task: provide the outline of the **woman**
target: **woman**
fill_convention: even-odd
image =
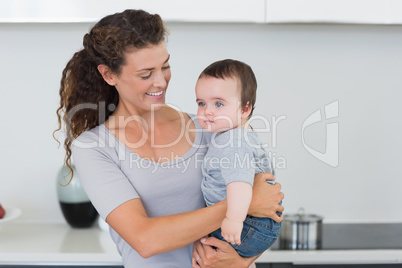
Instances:
[[[200,168],[209,138],[201,129],[193,117],[165,105],[165,95],[171,76],[168,53],[165,44],[167,32],[160,17],[141,10],[127,10],[103,18],[84,37],[84,48],[75,54],[64,69],[60,89],[61,102],[58,114],[60,129],[62,117],[66,125],[66,164],[70,167],[72,154],[83,187],[101,216],[110,226],[110,233],[121,255],[125,267],[189,267],[193,264],[203,267],[227,267],[235,264],[241,267],[248,267],[256,258],[242,258],[224,242],[208,238],[203,245],[197,244],[196,256],[192,259],[192,243],[218,228],[225,215],[226,207],[225,200],[206,209],[200,188],[201,178]],[[265,180],[274,180],[272,174],[257,174],[252,204],[249,211],[250,215],[271,217],[278,222],[283,219],[275,214],[284,210],[279,204],[283,197],[279,183],[272,187]]]

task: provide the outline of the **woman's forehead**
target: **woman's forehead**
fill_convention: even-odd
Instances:
[[[163,65],[165,63],[169,60],[169,54],[166,47],[164,42],[160,43],[162,44],[148,46],[148,47],[133,50],[126,52],[126,65],[132,66],[139,70],[144,69],[149,69],[154,68],[157,66]]]

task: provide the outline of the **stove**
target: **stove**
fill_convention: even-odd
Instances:
[[[322,250],[343,250],[348,249],[352,250],[376,249],[402,249],[402,223],[369,224],[325,224],[324,222],[322,232]],[[273,250],[279,250],[279,240],[270,248]]]

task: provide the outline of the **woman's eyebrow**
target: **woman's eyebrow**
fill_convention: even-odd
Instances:
[[[141,69],[136,72],[148,71],[151,71],[155,69],[156,68],[143,68],[145,69]],[[170,58],[170,53],[167,58],[163,63],[164,64],[168,62]]]
[[[170,59],[170,53],[167,58],[164,63],[167,63]]]

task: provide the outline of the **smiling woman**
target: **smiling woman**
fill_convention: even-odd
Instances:
[[[115,87],[120,97],[120,102],[114,114],[117,115],[127,117],[134,115],[138,115],[143,112],[149,110],[152,105],[152,109],[161,108],[165,102],[165,93],[171,77],[169,62],[169,56],[164,42],[144,48],[140,50],[135,50],[125,53],[125,65],[121,68],[121,72],[116,74],[106,64],[99,64],[98,69],[105,81],[111,86]]]
[[[121,68],[133,58],[125,56],[133,54],[127,52],[134,49],[148,49],[145,47],[158,45],[162,48],[157,52],[166,53],[163,63],[168,56],[163,40],[167,34],[161,18],[157,15],[153,16],[145,12],[129,11],[111,16],[107,16],[92,28],[90,32],[84,36],[83,44],[85,48],[74,54],[63,72],[60,91],[60,106],[57,111],[59,119],[59,131],[61,127],[61,115],[65,112],[63,119],[67,122],[67,137],[65,141],[66,154],[66,165],[70,168],[71,148],[72,140],[76,138],[83,132],[103,123],[113,113],[119,102],[119,94],[114,79],[122,83],[122,91],[130,95],[125,89],[124,85],[130,83],[130,79],[139,80],[141,74],[133,74],[132,68]],[[132,32],[132,24],[137,24],[147,21],[149,29],[153,30],[140,29],[136,31],[144,32],[139,39],[138,33]],[[96,104],[95,109],[84,109],[93,104]],[[101,101],[107,109],[101,111]],[[125,16],[133,21],[123,20]],[[140,69],[151,68],[147,66]],[[139,71],[138,67],[133,71]],[[117,22],[112,20],[117,18]],[[106,38],[107,42],[102,39]]]
[[[99,214],[109,224],[111,236],[122,256],[125,267],[191,267],[192,243],[218,228],[226,210],[226,200],[206,208],[200,188],[201,178],[200,160],[204,157],[210,136],[202,131],[195,117],[174,109],[164,102],[171,75],[169,56],[165,43],[166,30],[160,17],[141,10],[128,10],[103,18],[84,37],[84,49],[76,53],[64,69],[60,89],[61,102],[58,110],[59,122],[64,118],[67,135],[65,146],[67,154],[66,164],[71,166],[71,154],[82,185]],[[264,181],[275,179],[271,173],[257,175],[255,186],[256,191],[254,201],[250,207],[250,214],[256,216],[276,215],[276,211],[283,212],[283,207],[278,204],[283,197],[279,184],[271,186]],[[237,264],[241,267],[248,267],[256,258],[242,258],[225,242],[211,238],[205,248],[209,250],[221,249],[222,253],[210,256],[211,262],[220,267],[229,267]]]

